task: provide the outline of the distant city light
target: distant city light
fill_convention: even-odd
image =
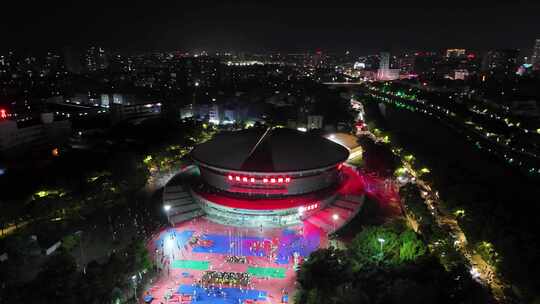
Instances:
[[[166,212],[170,211],[171,207],[170,205],[164,205],[164,209]]]

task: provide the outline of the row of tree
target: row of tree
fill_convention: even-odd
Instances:
[[[455,133],[437,121],[403,110],[387,108],[385,118],[379,113],[377,105],[366,101],[366,109],[377,122],[378,127],[383,126],[391,132],[393,143],[397,142],[408,151],[414,153],[420,162],[426,164],[430,169],[428,180],[439,193],[442,200],[442,208],[455,213],[469,244],[511,284],[510,294],[519,296],[521,301],[532,302],[538,299],[539,281],[529,279],[540,275],[540,261],[538,253],[540,238],[536,232],[535,220],[537,205],[535,201],[540,195],[537,180],[523,175],[483,150],[477,149],[465,140],[464,135]],[[435,235],[430,243],[439,239],[448,247],[448,240],[442,238],[443,233],[430,223],[421,199],[414,189],[402,189],[402,197],[409,196],[405,205],[423,226],[423,233],[432,231]],[[454,263],[454,259],[449,259],[448,263]]]
[[[124,250],[111,254],[105,262],[101,263],[94,261],[88,263],[85,273],[81,272],[78,268],[74,258],[67,250],[61,249],[56,253],[45,263],[37,276],[33,281],[22,284],[10,284],[0,289],[0,303],[54,303],[58,304],[71,303],[111,303],[117,299],[124,300],[123,295],[133,287],[132,275],[137,274],[137,281],[141,278],[137,273],[151,271],[152,265],[145,244],[141,241],[133,240]],[[8,263],[1,263],[0,267],[7,267]],[[0,269],[0,273],[4,271],[8,269]]]
[[[316,250],[302,265],[298,273],[298,282],[300,287],[295,299],[296,303],[302,304],[323,303],[472,303],[486,303],[488,296],[486,291],[472,279],[465,268],[461,266],[448,270],[440,263],[438,258],[428,252],[427,248],[420,236],[405,226],[401,219],[382,226],[367,226],[356,236],[346,250],[332,248]]]

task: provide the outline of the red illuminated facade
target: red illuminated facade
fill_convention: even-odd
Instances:
[[[213,139],[196,147],[192,153],[192,157],[198,167],[200,174],[200,184],[193,188],[193,192],[207,214],[225,221],[232,221],[237,217],[254,224],[259,223],[266,225],[285,225],[298,222],[301,216],[325,207],[335,196],[336,189],[340,186],[342,164],[347,158],[349,153],[347,149],[322,137],[287,129],[276,129],[274,130],[249,130],[220,134]]]

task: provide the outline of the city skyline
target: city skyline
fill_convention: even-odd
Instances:
[[[380,4],[343,3],[334,6],[303,2],[292,4],[288,3],[256,4],[242,1],[232,4],[219,4],[215,2],[202,4],[168,3],[154,4],[151,9],[143,1],[133,1],[128,7],[96,1],[89,6],[41,3],[29,10],[18,4],[7,4],[6,11],[13,12],[2,18],[0,30],[5,42],[0,50],[23,50],[44,51],[66,47],[85,48],[91,45],[101,45],[107,48],[124,51],[177,50],[239,51],[276,51],[289,52],[320,49],[331,51],[348,50],[364,54],[384,49],[388,51],[434,49],[457,47],[483,51],[501,48],[520,48],[530,53],[535,40],[540,37],[538,30],[540,23],[536,15],[540,6],[530,1],[521,1],[517,3],[496,3],[483,1],[472,3],[457,1],[437,7],[428,6],[423,2],[394,4],[390,3]]]
[[[535,232],[540,176],[540,1],[387,1],[383,2],[253,1],[132,1],[128,4],[99,0],[71,3],[63,0],[35,3],[9,1],[2,6],[0,62],[0,303],[54,304],[137,303],[339,304],[352,303],[491,303],[495,304],[540,303],[540,277],[539,235]]]

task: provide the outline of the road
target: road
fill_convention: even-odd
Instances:
[[[416,172],[411,163],[397,153],[396,155],[400,157],[404,168],[415,178],[415,182],[421,192],[425,202],[438,226],[444,231],[448,231],[454,240],[454,245],[457,250],[469,264],[470,273],[473,279],[490,288],[496,300],[501,303],[509,302],[505,295],[504,291],[508,286],[496,271],[496,269],[490,265],[477,253],[469,246],[466,236],[460,227],[455,216],[443,207],[437,191],[430,186],[426,181],[422,180],[421,175]],[[372,133],[368,131],[364,131],[362,135],[368,136],[377,142],[385,142],[382,138],[378,138]]]

